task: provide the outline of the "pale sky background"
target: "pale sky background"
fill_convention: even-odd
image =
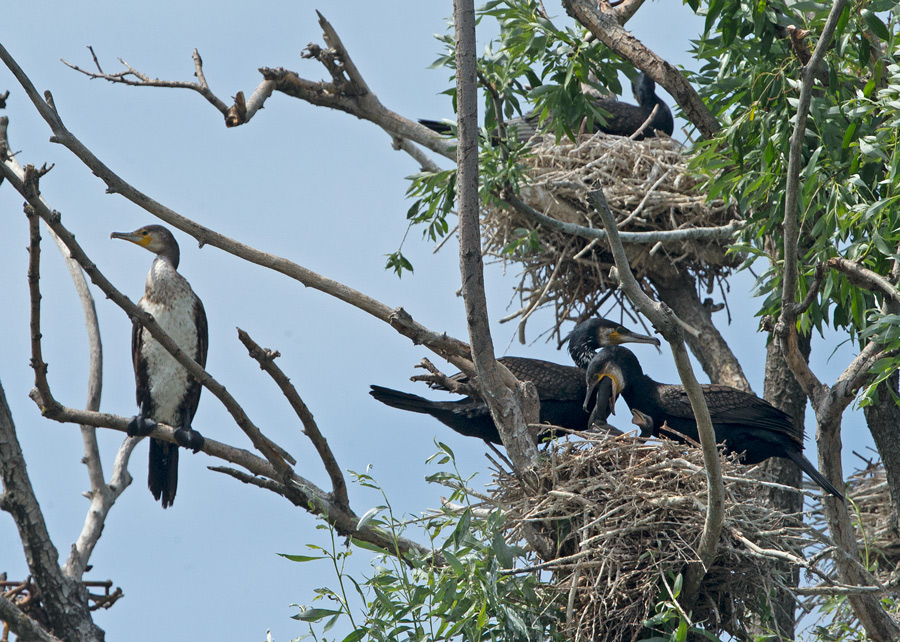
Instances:
[[[232,4],[191,0],[135,3],[38,1],[4,4],[0,39],[41,91],[50,89],[67,127],[123,178],[181,214],[262,250],[275,253],[407,311],[427,327],[466,339],[455,242],[436,255],[413,229],[404,247],[416,270],[400,279],[383,269],[384,255],[397,249],[406,229],[405,177],[418,169],[409,156],[392,150],[388,135],[368,122],[276,94],[249,125],[226,131],[220,115],[196,93],[180,90],[131,88],[88,79],[59,63],[60,58],[89,67],[91,44],[107,71],[118,71],[117,56],[154,78],[192,81],[191,49],[199,48],[211,89],[227,102],[240,89],[249,95],[260,81],[259,66],[286,67],[316,81],[326,73],[319,63],[299,58],[308,42],[322,43],[315,8],[331,21],[371,87],[387,107],[412,118],[451,118],[447,70],[426,69],[443,49],[432,35],[443,32],[452,3],[415,0]],[[233,393],[262,430],[297,456],[299,473],[327,489],[328,479],[285,400],[236,339],[236,325],[283,355],[279,361],[309,406],[344,469],[363,471],[369,464],[400,514],[437,506],[445,489],[424,483],[436,436],[456,450],[461,470],[480,473],[475,484],[489,482],[483,443],[457,435],[428,417],[381,406],[366,393],[371,382],[436,398],[437,394],[407,380],[422,356],[434,357],[373,318],[336,300],[210,247],[199,250],[190,237],[176,231],[182,252],[181,269],[205,304],[210,325],[209,371]],[[327,563],[297,565],[275,553],[306,553],[306,543],[328,543],[318,521],[281,498],[205,469],[216,462],[205,455],[182,454],[177,501],[164,512],[146,488],[147,445],[141,443],[131,461],[134,482],[114,506],[85,578],[114,581],[126,594],[112,609],[95,614],[109,641],[208,640],[260,642],[269,628],[279,642],[305,634],[307,625],[290,619],[293,603],[310,604],[316,587],[335,584]],[[81,528],[88,503],[80,496],[88,487],[78,427],[44,420],[27,396],[34,379],[28,364],[27,227],[19,196],[6,184],[0,188],[0,257],[3,261],[0,375],[45,517],[63,558]],[[10,142],[21,163],[57,164],[41,184],[42,193],[105,275],[136,302],[153,256],[133,245],[108,239],[111,231],[128,231],[156,220],[120,197],[104,194],[104,185],[65,149],[48,142],[50,133],[5,67],[0,70],[0,92],[9,89]],[[81,309],[63,262],[45,234],[42,269],[44,354],[55,397],[66,405],[82,407],[86,392],[86,348]],[[103,410],[127,416],[135,414],[129,318],[95,290],[104,344]],[[673,63],[692,66],[686,52],[703,23],[678,2],[648,2],[628,26],[646,44]],[[746,275],[732,280],[732,325],[725,329],[755,390],[761,393],[765,351],[754,314],[759,303],[746,296],[752,280]],[[517,268],[488,270],[490,312],[497,352],[569,362],[568,355],[542,342],[524,346],[514,343],[515,327],[495,323],[507,311]],[[216,399],[205,391],[193,426],[210,437],[246,449],[251,445]],[[13,521],[0,512],[0,570],[20,579],[28,574]],[[815,342],[813,364],[822,379],[831,382],[853,353],[846,345],[829,360],[835,340]],[[859,411],[845,415],[845,465],[859,463],[850,453],[870,445]],[[669,352],[636,347],[648,374],[661,381],[677,380]],[[99,431],[107,475],[123,434]],[[353,486],[350,503],[360,515],[381,500],[375,493]],[[548,327],[550,317],[538,315],[529,323],[529,340]],[[355,569],[365,573],[370,554],[357,550]],[[548,11],[564,20],[562,7],[550,1]],[[480,28],[482,44],[493,30],[487,23]]]

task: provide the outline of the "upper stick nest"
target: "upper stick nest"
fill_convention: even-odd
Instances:
[[[603,228],[599,217],[587,201],[587,191],[601,186],[622,231],[637,232],[672,230],[726,225],[737,217],[737,209],[719,200],[707,201],[707,194],[700,189],[700,179],[690,172],[681,144],[663,137],[634,141],[623,137],[598,134],[580,137],[575,143],[567,139],[557,142],[552,137],[536,138],[531,148],[532,153],[521,160],[529,180],[519,187],[522,200],[545,214],[559,220],[592,228]],[[524,270],[519,290],[525,309],[548,304],[555,305],[557,322],[575,315],[588,315],[596,312],[615,288],[608,283],[608,274],[614,262],[606,241],[593,241],[536,225],[521,212],[498,206],[485,207],[482,220],[486,254],[523,263]],[[737,257],[725,255],[727,244],[721,240],[689,240],[676,243],[625,245],[632,270],[646,288],[677,282],[687,272],[697,275],[710,291],[716,280],[728,274],[737,265]],[[535,229],[540,249],[522,243],[511,255],[507,248]]]
[[[536,524],[559,541],[559,558],[550,564],[562,608],[566,609],[567,638],[571,640],[616,641],[635,640],[650,633],[643,624],[673,588],[676,575],[683,572],[687,563],[697,560],[695,549],[704,526],[707,482],[701,450],[668,440],[646,442],[629,435],[615,436],[579,433],[585,441],[565,440],[550,444],[547,456],[536,470],[543,493],[526,493],[515,477],[499,471],[494,499],[508,514],[510,527],[518,531],[526,524]],[[786,515],[766,504],[759,480],[746,475],[747,468],[722,457],[726,496],[726,515],[717,557],[706,575],[691,615],[692,622],[710,630],[738,631],[748,612],[767,613],[767,598],[790,570],[785,559],[805,566],[801,554],[815,538],[796,515]]]

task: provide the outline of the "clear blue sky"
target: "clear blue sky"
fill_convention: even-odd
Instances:
[[[50,89],[67,127],[125,179],[183,215],[262,250],[278,254],[408,311],[427,327],[466,338],[454,243],[435,255],[414,230],[403,248],[417,270],[401,280],[383,269],[385,254],[397,249],[405,231],[405,177],[418,169],[409,157],[392,150],[387,134],[368,123],[276,94],[249,125],[226,131],[219,114],[194,92],[114,86],[71,72],[59,58],[89,67],[91,44],[107,71],[119,70],[118,56],[155,78],[191,80],[191,49],[199,48],[211,88],[226,101],[240,89],[249,95],[259,82],[258,66],[287,67],[310,79],[322,79],[324,69],[299,55],[308,42],[322,42],[314,8],[330,19],[368,82],[386,106],[410,117],[451,118],[447,71],[426,69],[442,49],[432,34],[443,32],[452,4],[403,0],[391,2],[257,3],[251,8],[212,2],[162,0],[152,3],[52,2],[8,3],[0,30],[0,39],[41,90]],[[360,311],[211,248],[200,248],[181,232],[182,270],[206,305],[210,326],[209,371],[230,389],[263,431],[297,455],[299,472],[327,489],[327,477],[285,401],[236,340],[236,325],[283,355],[279,362],[298,387],[345,469],[362,471],[370,464],[399,512],[414,513],[439,504],[442,490],[424,483],[435,436],[452,445],[465,472],[481,471],[480,484],[488,481],[482,443],[457,436],[432,419],[385,408],[367,395],[370,382],[429,395],[407,379],[426,352]],[[177,502],[164,512],[145,489],[147,445],[141,444],[131,462],[135,481],[112,510],[87,579],[112,579],[126,597],[95,618],[110,640],[263,640],[267,629],[281,642],[305,633],[305,626],[290,619],[292,603],[310,603],[315,588],[332,582],[328,567],[288,563],[275,553],[305,553],[305,543],[327,543],[317,521],[282,499],[205,469],[217,463],[204,455],[182,454]],[[53,536],[64,557],[79,531],[88,505],[80,494],[88,488],[78,428],[43,420],[27,395],[33,380],[29,367],[26,268],[27,226],[19,197],[6,185],[0,186],[0,256],[3,262],[0,378],[12,407],[33,482]],[[104,193],[104,186],[66,150],[48,142],[49,132],[8,72],[0,68],[0,92],[9,89],[10,139],[21,163],[56,163],[41,190],[107,277],[136,302],[152,255],[108,236],[156,221],[130,203]],[[86,347],[80,307],[61,259],[49,240],[45,240],[42,280],[44,299],[44,351],[55,396],[66,405],[83,406],[86,392]],[[102,410],[128,416],[136,412],[130,360],[130,320],[101,295],[97,302],[105,350]],[[647,2],[628,28],[672,63],[691,65],[686,51],[701,22],[677,2]],[[733,281],[733,326],[726,328],[755,390],[761,391],[765,353],[746,276]],[[206,392],[193,426],[208,436],[241,447],[251,447],[217,400]],[[500,352],[567,362],[569,357],[544,344],[517,345],[514,327],[494,323],[495,344]],[[12,519],[0,513],[0,569],[19,579],[27,573]],[[517,270],[491,266],[488,275],[491,319],[504,317]],[[818,341],[813,363],[827,382],[847,360],[847,347],[826,364],[834,346]],[[661,381],[675,381],[670,354],[638,348],[650,374]],[[845,451],[865,448],[859,412],[846,418]],[[99,431],[107,473],[123,434]],[[353,487],[350,502],[360,514],[381,501],[374,493]],[[530,321],[529,339],[547,327],[550,319],[539,315]],[[368,554],[356,553],[359,570],[367,567]],[[547,9],[560,16],[563,9],[551,2]]]

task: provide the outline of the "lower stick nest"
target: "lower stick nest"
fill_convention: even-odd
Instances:
[[[706,475],[700,450],[667,440],[644,442],[632,436],[581,434],[584,440],[564,440],[551,444],[536,473],[543,492],[536,495],[524,491],[515,477],[499,471],[494,499],[508,513],[508,526],[519,535],[524,524],[535,524],[558,541],[559,558],[549,564],[561,609],[565,609],[568,640],[615,641],[635,640],[650,634],[643,622],[657,612],[659,603],[670,599],[676,576],[697,557],[694,551],[703,529],[706,509]],[[784,561],[790,557],[802,562],[801,551],[810,545],[811,535],[798,517],[787,515],[765,504],[760,480],[746,476],[746,468],[723,456],[723,473],[726,478],[726,517],[717,557],[705,578],[690,616],[692,623],[712,631],[738,631],[749,612],[767,613],[769,596],[789,570]]]
[[[664,137],[635,141],[621,137],[598,134],[557,142],[551,137],[535,140],[531,154],[522,159],[527,180],[519,189],[523,202],[558,220],[592,228],[602,228],[601,222],[587,201],[587,191],[597,186],[602,187],[621,231],[640,232],[720,226],[734,221],[738,211],[721,200],[708,200],[695,174],[689,172],[681,144]],[[614,262],[605,241],[593,241],[536,225],[526,215],[507,207],[489,206],[484,209],[482,222],[486,254],[521,263],[524,268],[519,290],[525,310],[540,305],[555,305],[558,320],[580,313],[589,314],[598,309],[610,290],[607,276]],[[626,245],[630,264],[637,277],[648,287],[681,280],[686,272],[695,274],[710,290],[719,278],[726,276],[737,263],[736,257],[726,254],[727,244],[720,240],[690,240],[662,245]],[[539,244],[519,242],[530,233]]]

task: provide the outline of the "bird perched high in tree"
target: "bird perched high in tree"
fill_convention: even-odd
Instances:
[[[143,326],[135,322],[132,334],[132,357],[136,382],[136,395],[139,412],[129,423],[127,432],[131,436],[147,436],[160,422],[174,427],[177,444],[196,452],[203,447],[204,439],[191,425],[198,406],[202,387],[174,357],[159,344]],[[207,320],[203,306],[186,279],[177,272],[180,256],[179,245],[169,230],[159,225],[149,225],[129,233],[113,232],[111,238],[127,240],[156,254],[146,280],[145,292],[137,305],[153,316],[156,322],[176,343],[179,347],[202,367],[206,365],[208,342]],[[174,502],[178,478],[178,446],[158,439],[150,439],[150,449],[148,483],[151,493],[166,508]]]
[[[539,397],[541,423],[577,430],[587,429],[589,415],[581,408],[585,393],[584,370],[595,351],[601,347],[623,343],[649,343],[659,346],[659,339],[633,332],[614,322],[601,318],[593,318],[579,324],[569,336],[569,352],[578,367],[566,366],[542,360],[518,357],[503,357],[498,359],[518,380],[534,382]],[[455,401],[432,401],[416,395],[373,385],[369,393],[379,401],[394,408],[431,415],[460,434],[479,438],[492,443],[501,444],[501,439],[486,403],[480,397],[468,397]],[[458,382],[466,382],[468,377],[461,373],[450,378]]]
[[[670,137],[674,131],[674,119],[669,108],[656,93],[654,80],[642,73],[632,84],[632,89],[637,105],[619,101],[614,98],[595,96],[591,98],[592,105],[604,116],[602,122],[595,117],[587,118],[585,129],[585,133],[603,132],[610,135],[627,136],[635,136],[636,140],[653,137],[660,131]],[[541,111],[535,110],[506,121],[507,131],[514,132],[519,142],[527,142],[536,134],[541,123]],[[453,132],[453,126],[447,122],[421,119],[420,123],[438,133],[449,134]],[[643,130],[640,129],[649,118],[651,120]]]
[[[594,395],[596,399],[593,417],[605,418],[612,412],[617,396],[622,395],[634,416],[634,423],[640,427],[642,436],[664,436],[683,441],[682,435],[696,442],[700,440],[697,424],[684,386],[658,383],[646,375],[634,354],[625,347],[613,346],[601,349],[589,363],[586,373],[587,390],[584,405],[586,411]],[[797,428],[789,416],[766,401],[751,394],[728,386],[706,384],[701,387],[709,409],[717,443],[724,444],[726,451],[740,454],[742,463],[753,465],[772,457],[788,458],[826,491],[843,500],[843,495],[814,466],[803,454],[803,430]],[[674,432],[663,431],[664,425]]]

